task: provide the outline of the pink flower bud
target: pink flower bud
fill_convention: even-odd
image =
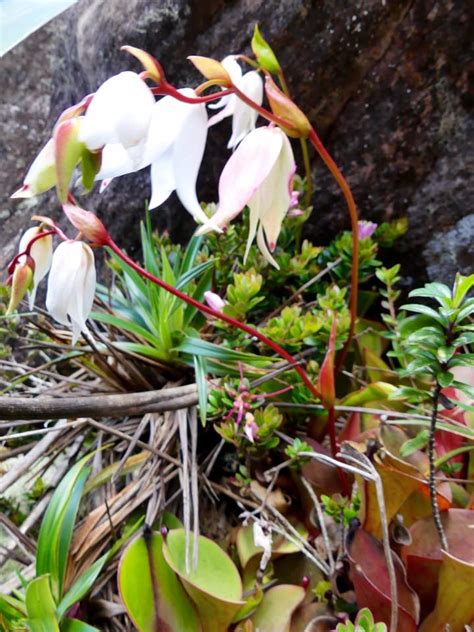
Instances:
[[[360,241],[366,238],[371,237],[377,228],[377,224],[369,221],[364,221],[362,220],[358,222],[358,236]]]
[[[204,294],[204,298],[206,302],[213,310],[218,311],[222,310],[226,303],[219,295],[211,291],[205,291]]]
[[[64,204],[63,207],[64,212],[73,226],[79,230],[93,245],[100,246],[107,244],[109,235],[105,227],[96,215],[91,212],[71,204]]]

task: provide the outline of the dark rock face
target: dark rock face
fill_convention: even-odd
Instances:
[[[461,0],[352,0],[336,4],[328,0],[243,0],[228,2],[221,0],[108,0],[80,0],[74,7],[29,38],[4,58],[4,101],[2,115],[0,190],[5,197],[19,186],[26,169],[48,136],[58,114],[113,74],[125,69],[140,69],[135,60],[119,50],[125,43],[146,49],[160,59],[170,80],[179,86],[198,83],[200,79],[185,57],[193,53],[221,58],[229,53],[248,52],[253,23],[257,22],[278,55],[297,100],[314,124],[351,184],[362,218],[379,221],[407,215],[410,223],[409,233],[396,247],[405,277],[451,279],[456,269],[466,272],[472,269],[472,217],[469,206],[472,189],[472,126],[469,118],[468,73],[470,37],[468,3]],[[104,194],[92,193],[83,205],[98,212],[118,240],[132,249],[137,239],[139,222],[150,187],[147,170],[115,180]],[[314,240],[325,243],[332,234],[349,224],[341,194],[319,161],[314,159],[315,209],[308,232]],[[18,234],[33,213],[60,215],[52,193],[40,198],[34,205],[4,199],[1,208],[0,256],[4,262],[14,251]],[[230,128],[223,123],[211,131],[199,183],[200,199],[215,201],[218,175],[226,159],[225,144]],[[193,229],[192,221],[173,198],[155,213],[159,225],[173,231],[179,239],[187,237]]]

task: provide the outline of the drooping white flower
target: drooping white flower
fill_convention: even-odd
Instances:
[[[214,109],[219,108],[223,108],[220,112],[209,119],[209,127],[219,122],[228,116],[232,116],[232,134],[227,146],[229,148],[234,148],[255,128],[258,112],[246,104],[237,96],[237,95],[233,94],[224,96],[216,103],[209,106]],[[259,105],[261,105],[263,100],[263,82],[258,72],[252,71],[243,74],[234,56],[228,56],[221,62],[231,77],[232,81],[239,89],[243,93]]]
[[[98,89],[92,99],[84,116],[79,135],[79,139],[92,151],[98,150],[109,144],[116,144],[120,146],[135,167],[141,163],[155,102],[155,98],[147,85],[135,72],[125,71],[106,80]]]
[[[23,185],[16,192],[11,195],[11,198],[30,198],[35,196],[48,190],[54,186],[56,182],[55,162],[54,149],[54,142],[52,137],[41,150],[38,154],[29,168],[23,182]]]
[[[53,248],[52,235],[47,235],[40,238],[33,243],[30,249],[29,253],[34,262],[33,287],[28,293],[29,297],[29,307],[33,310],[38,285],[41,281],[48,273],[51,267]],[[32,239],[43,230],[38,226],[33,226],[26,230],[20,239],[19,248],[19,253],[24,252]]]
[[[279,267],[270,252],[274,250],[281,228],[282,222],[293,202],[292,189],[293,178],[295,171],[295,162],[291,145],[286,135],[280,128],[271,126],[256,128],[241,142],[223,169],[219,183],[219,200],[216,213],[211,218],[213,224],[223,228],[248,205],[250,212],[249,233],[245,258],[256,235],[259,248],[266,259],[277,268]],[[209,232],[213,227],[210,222],[198,229],[198,234]]]
[[[152,192],[149,208],[153,209],[163,204],[174,190],[182,204],[194,217],[202,222],[209,221],[201,208],[196,195],[196,182],[203,156],[207,137],[207,112],[204,104],[190,104],[179,101],[170,96],[166,96],[154,104],[141,161],[135,165],[126,149],[117,142],[104,146],[101,169],[97,176],[97,180],[107,180],[151,165],[151,182]],[[196,96],[192,88],[179,89],[180,94],[190,97]]]
[[[96,275],[93,251],[87,244],[81,241],[67,241],[61,243],[54,252],[48,280],[48,287],[46,301],[47,310],[56,321],[72,328],[72,345],[76,342],[81,331],[87,331],[86,321],[92,308],[96,285]]]

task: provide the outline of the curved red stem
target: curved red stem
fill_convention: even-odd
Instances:
[[[357,311],[359,268],[359,246],[358,223],[358,215],[356,205],[349,185],[334,161],[322,143],[314,129],[310,132],[309,140],[333,176],[340,188],[346,201],[351,221],[352,237],[352,258],[351,281],[350,310],[350,324],[348,337],[336,364],[335,373],[339,372],[343,365],[354,334]]]
[[[234,327],[239,329],[263,342],[282,358],[292,365],[299,375],[314,397],[320,398],[320,393],[300,364],[282,347],[254,328],[210,307],[191,297],[147,271],[134,261],[127,255],[120,248],[109,235],[106,245],[119,257],[143,277],[151,281],[173,295],[204,313],[214,317]]]

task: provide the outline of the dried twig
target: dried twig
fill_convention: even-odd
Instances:
[[[162,389],[155,391],[133,393],[90,395],[82,397],[66,397],[62,398],[46,397],[28,398],[6,397],[0,397],[0,417],[6,420],[31,419],[52,419],[86,417],[98,418],[109,417],[119,417],[133,415],[140,415],[150,412],[158,412],[188,408],[198,403],[197,386],[192,384],[168,389]]]

